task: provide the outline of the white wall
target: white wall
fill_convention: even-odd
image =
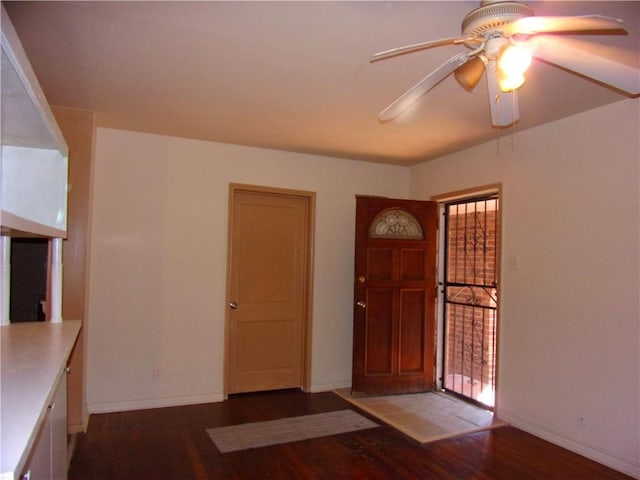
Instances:
[[[312,360],[312,389],[316,391],[351,385],[353,242],[356,193],[406,198],[409,190],[409,168],[399,167],[99,128],[97,132],[92,217],[87,362],[87,401],[90,412],[110,411],[221,400],[223,395],[223,350],[227,241],[228,183],[243,183],[312,191],[317,193]]]
[[[503,183],[503,245],[499,350],[498,415],[517,426],[635,476],[640,475],[640,307],[640,233],[640,100],[626,100],[414,167],[411,172],[411,198],[426,199],[433,195],[499,182]]]
[[[498,182],[503,184],[503,260],[498,399],[499,415],[517,426],[628,473],[639,476],[640,398],[640,255],[640,139],[640,100],[627,100],[408,169],[374,164],[105,129],[97,131],[91,247],[87,401],[92,412],[221,400],[226,265],[227,187],[232,182],[317,191],[312,389],[316,391],[350,385],[354,197],[356,193],[418,198]],[[160,379],[153,380],[153,369],[158,369]]]

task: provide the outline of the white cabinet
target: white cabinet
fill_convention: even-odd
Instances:
[[[21,480],[25,480],[46,479],[50,473],[51,467],[51,450],[50,423],[47,418],[43,424],[38,436],[34,447],[30,455],[29,462],[26,470],[20,477]]]
[[[67,386],[66,373],[63,373],[55,391],[52,401],[48,404],[45,418],[35,444],[33,448],[24,473],[21,478],[25,480],[63,480],[67,478]]]
[[[0,442],[0,479],[18,480],[30,470],[32,479],[40,478],[50,480],[66,479],[67,455],[66,366],[81,327],[80,321],[69,320],[60,323],[42,322],[23,322],[0,327],[0,366],[2,387],[0,391]]]
[[[62,480],[67,479],[67,389],[66,372],[63,372],[56,388],[52,399],[47,406],[46,414],[28,460],[26,468],[20,478],[24,480]]]
[[[51,474],[49,478],[53,480],[60,480],[67,479],[68,432],[67,423],[67,374],[65,369],[57,388],[53,401],[49,408],[49,415],[51,446]]]
[[[33,235],[66,238],[67,223],[68,149],[11,22],[3,6],[1,20],[1,96],[0,203],[0,225],[2,235]]]

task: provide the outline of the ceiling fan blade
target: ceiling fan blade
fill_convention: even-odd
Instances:
[[[382,122],[386,122],[392,120],[414,103],[462,65],[474,56],[469,53],[459,53],[440,66],[425,77],[380,113],[378,118]]]
[[[591,53],[585,49],[574,46],[567,39],[546,35],[541,35],[530,39],[527,43],[532,52],[533,56],[539,59],[606,84],[633,95],[640,95],[640,69]]]
[[[492,125],[496,127],[507,127],[518,121],[520,117],[519,112],[519,108],[517,96],[517,91],[503,92],[500,90],[498,81],[497,62],[494,60],[489,60],[486,67],[490,106]]]
[[[505,36],[510,36],[518,34],[528,35],[532,35],[540,33],[597,32],[599,31],[611,33],[618,33],[623,34],[627,33],[626,26],[623,20],[599,15],[586,15],[584,16],[534,16],[521,18],[514,21],[503,27],[502,30]]]
[[[375,62],[396,56],[414,52],[417,51],[441,46],[461,44],[476,37],[450,37],[438,40],[425,42],[392,49],[376,53],[371,58],[370,62]]]

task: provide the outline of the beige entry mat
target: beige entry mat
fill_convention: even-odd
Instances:
[[[364,411],[372,415],[419,442],[424,443],[506,425],[507,423],[496,418],[492,412],[442,393],[438,392],[377,396],[352,396],[349,389],[340,389],[333,392]]]

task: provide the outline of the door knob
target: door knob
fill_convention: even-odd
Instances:
[[[363,301],[359,301],[355,304],[359,307],[364,309],[365,307],[366,309],[366,303]]]
[[[229,306],[232,310],[236,310],[238,308],[238,304],[235,302],[231,302],[230,301]]]

